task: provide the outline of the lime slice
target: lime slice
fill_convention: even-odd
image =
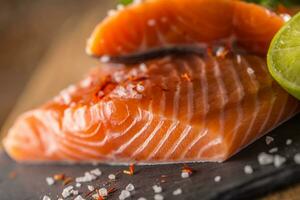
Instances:
[[[268,67],[271,74],[276,81],[293,96],[300,100],[300,12],[291,19],[291,20],[286,23],[276,35],[273,39],[269,49],[267,61],[268,61]]]

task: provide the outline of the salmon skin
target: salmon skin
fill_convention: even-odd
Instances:
[[[289,95],[275,83],[268,73],[264,59],[251,55],[237,55],[224,58],[208,57],[204,58],[193,55],[184,56],[168,57],[150,61],[142,65],[113,67],[109,66],[95,69],[88,77],[75,86],[71,86],[51,101],[42,107],[24,114],[17,121],[4,141],[5,150],[17,161],[90,161],[122,163],[130,162],[157,163],[207,161],[224,161],[242,148],[296,114],[299,107],[298,101]]]
[[[251,4],[230,0],[148,0],[141,4],[130,6],[108,18],[96,28],[88,43],[87,50],[91,55],[122,59],[134,58],[154,49],[165,49],[171,46],[193,45],[205,50],[205,54],[197,55],[190,52],[185,54],[167,55],[136,64],[106,64],[93,70],[86,78],[76,85],[72,85],[46,104],[19,117],[3,141],[5,149],[11,157],[18,161],[29,162],[56,161],[126,163],[138,162],[146,163],[199,162],[209,161],[222,162],[246,146],[293,116],[299,111],[299,102],[283,90],[271,77],[267,70],[265,59],[266,50],[271,39],[284,22],[282,18],[264,8]],[[242,53],[235,52],[233,43],[244,49]],[[225,45],[218,47],[216,52],[211,50],[212,46],[220,43]]]

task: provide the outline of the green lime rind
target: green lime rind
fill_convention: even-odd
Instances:
[[[267,58],[268,68],[271,74],[276,81],[286,90],[295,97],[300,100],[300,12],[289,21],[285,24],[275,36],[272,41],[270,46]]]

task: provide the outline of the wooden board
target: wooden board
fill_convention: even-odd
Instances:
[[[299,181],[299,167],[290,160],[284,167],[277,169],[271,166],[265,167],[258,167],[256,157],[259,152],[268,150],[263,140],[252,145],[229,161],[223,164],[196,164],[192,166],[198,171],[193,177],[184,180],[180,178],[180,165],[172,165],[145,167],[140,168],[137,175],[129,178],[123,175],[120,179],[118,184],[122,187],[130,181],[138,186],[135,197],[142,195],[149,197],[148,199],[153,196],[151,185],[157,183],[157,179],[162,174],[168,174],[172,176],[164,185],[165,189],[164,194],[171,199],[178,199],[170,194],[177,187],[182,187],[184,194],[177,198],[180,199],[199,199],[199,195],[205,199],[251,199],[257,196],[265,195],[269,192],[284,186],[288,186]],[[84,50],[86,39],[97,22],[102,19],[106,12],[111,6],[112,2],[105,4],[101,3],[91,6],[89,10],[79,16],[71,16],[67,23],[65,23],[58,37],[53,38],[51,47],[45,55],[40,61],[39,66],[31,78],[13,111],[2,129],[2,135],[4,135],[15,119],[17,115],[44,102],[55,95],[59,91],[64,88],[69,84],[77,81],[92,67],[99,64],[94,60],[85,55]],[[60,165],[42,166],[29,166],[16,164],[1,153],[0,158],[1,173],[0,174],[0,199],[40,199],[43,194],[50,193],[52,197],[61,192],[61,186],[48,187],[45,182],[45,177],[59,172],[64,172],[72,176],[77,176],[94,167],[89,165],[81,166],[64,166]],[[300,117],[298,117],[273,132],[276,137],[274,145],[279,147],[281,154],[292,157],[295,152],[300,151],[299,126],[298,124]],[[293,189],[285,193],[276,194],[266,198],[271,200],[280,199],[300,199],[299,194],[299,189]],[[255,173],[252,175],[245,175],[243,171],[243,166],[247,164],[255,165]],[[123,168],[101,165],[100,167],[106,174],[120,170]],[[287,148],[284,143],[288,137],[293,137],[295,145]],[[219,184],[214,183],[213,178],[217,175],[221,175],[223,180]],[[16,171],[18,176],[14,179],[9,179],[8,174],[12,171]]]

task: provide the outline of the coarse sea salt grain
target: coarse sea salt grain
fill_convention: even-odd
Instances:
[[[76,187],[78,188],[82,186],[81,185],[80,183],[76,183]]]
[[[294,161],[296,164],[300,164],[300,153],[298,153],[294,155]]]
[[[46,177],[46,181],[48,185],[53,185],[55,182],[55,180],[51,177]]]
[[[122,190],[120,195],[119,196],[119,200],[124,200],[130,197],[131,196],[129,191],[125,190]]]
[[[264,152],[263,152],[259,154],[258,157],[258,161],[260,165],[267,165],[272,164],[274,160],[274,156],[266,153]]]
[[[181,175],[182,178],[189,178],[190,176],[191,175],[187,172],[182,172]]]
[[[221,176],[216,176],[214,179],[215,182],[220,182],[221,180]]]
[[[278,148],[276,147],[272,148],[269,150],[269,153],[274,153],[278,152]]]
[[[286,141],[286,145],[291,145],[293,141],[291,140],[293,139],[287,139]]]
[[[106,63],[110,61],[110,57],[107,55],[105,55],[101,57],[100,60],[101,62]]]
[[[78,177],[74,180],[77,182],[89,182],[94,180],[98,178],[93,174],[92,174],[89,172],[85,172],[84,176],[80,177]]]
[[[108,177],[110,180],[115,180],[116,178],[117,177],[113,174],[109,174]]]
[[[143,63],[139,65],[139,69],[143,72],[146,72],[147,70],[147,65],[144,63]]]
[[[270,145],[274,140],[274,138],[270,136],[266,136],[265,141],[267,145]]]
[[[99,168],[98,168],[91,170],[90,173],[97,176],[101,176],[102,174],[102,173]]]
[[[75,200],[86,200],[80,195],[79,195],[75,198],[73,199]]]
[[[87,186],[89,191],[93,191],[95,189],[94,186],[90,185]]]
[[[156,185],[152,186],[152,187],[155,193],[161,193],[162,191],[162,187],[157,185]]]
[[[72,194],[73,188],[73,186],[69,186],[65,188],[64,189],[62,193],[63,198],[67,198],[68,197]]]
[[[144,197],[140,197],[136,200],[148,200]]]
[[[182,189],[181,188],[177,188],[179,189],[174,190],[172,194],[175,196],[182,194]]]
[[[154,200],[163,200],[164,198],[165,197],[160,194],[155,194],[154,196]]]
[[[78,195],[79,193],[79,191],[77,190],[72,190],[72,194],[74,195]]]
[[[280,167],[286,162],[286,158],[282,156],[278,155],[275,155],[274,158],[274,166],[278,168],[279,167]]]
[[[147,23],[148,25],[149,26],[155,26],[156,25],[156,21],[154,19],[150,19],[150,21],[149,19]]]
[[[130,192],[134,190],[135,190],[135,188],[133,184],[129,183],[126,187],[125,190],[129,191]]]
[[[98,191],[100,196],[105,197],[108,195],[108,192],[106,188],[100,188]]]
[[[42,200],[51,200],[51,198],[49,196],[45,195],[44,195]]]
[[[253,173],[253,169],[252,166],[248,165],[247,164],[244,168],[245,175],[246,174],[252,174]]]

